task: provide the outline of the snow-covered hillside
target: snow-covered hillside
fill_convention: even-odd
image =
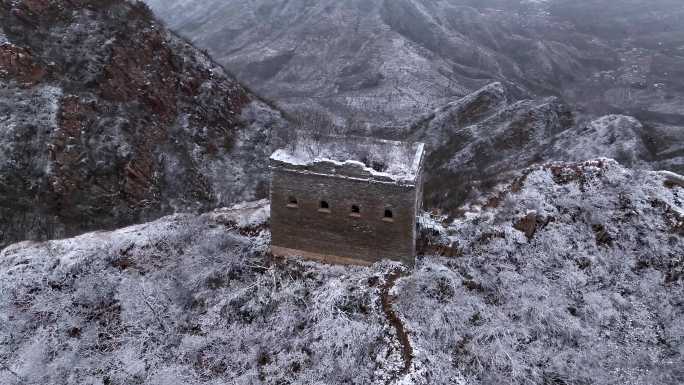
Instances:
[[[552,161],[579,161],[600,157],[614,158],[625,166],[646,169],[680,170],[676,152],[667,151],[669,144],[655,145],[657,132],[632,117],[621,115],[608,115],[586,121],[579,119],[567,104],[554,97],[516,101],[502,83],[492,83],[462,98],[421,116],[411,129],[409,138],[427,143],[428,150],[426,188],[426,203],[428,207],[447,209],[452,212],[468,200],[490,192],[496,186],[531,165]],[[668,140],[659,138],[664,144]],[[678,146],[676,141],[670,145]]]
[[[467,208],[464,217],[426,227],[421,244],[424,254],[413,271],[390,283],[398,265],[383,262],[369,268],[330,266],[300,261],[282,261],[268,256],[268,205],[262,201],[200,215],[177,215],[111,232],[98,232],[60,241],[19,243],[0,251],[0,384],[364,384],[680,384],[683,377],[684,307],[684,178],[672,173],[633,171],[606,159],[587,162],[547,164],[527,170],[491,199]],[[390,318],[395,313],[408,336],[405,342]]]
[[[478,205],[467,207],[464,216],[431,231],[432,247],[450,258],[426,258],[411,278],[400,282],[398,311],[407,319],[408,329],[415,331],[415,341],[428,357],[434,357],[435,378],[447,378],[456,367],[471,384],[679,384],[684,374],[684,177],[666,172],[647,172],[625,169],[612,160],[603,159],[578,163],[553,163],[528,169],[499,193]]]

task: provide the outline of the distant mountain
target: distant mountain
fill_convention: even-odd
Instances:
[[[152,219],[177,210],[205,209],[267,194],[266,160],[270,150],[271,134],[286,126],[281,114],[244,88],[208,57],[158,23],[144,4],[124,1],[25,1],[0,2],[0,218],[0,246],[19,239],[49,239],[101,228],[113,228]]]
[[[155,11],[175,30],[207,49],[239,77],[290,112],[326,111],[337,117],[340,125],[350,122],[355,134],[427,141],[429,154],[426,199],[428,207],[456,208],[469,197],[492,190],[502,180],[532,164],[552,160],[575,161],[603,156],[615,158],[629,166],[684,172],[684,76],[678,76],[684,65],[684,25],[677,21],[684,16],[684,3],[675,0],[635,1],[580,1],[412,0],[318,1],[290,0],[222,1],[146,0]],[[314,131],[326,126],[315,113],[309,127]],[[458,181],[446,187],[445,180]]]
[[[631,114],[650,126],[668,132],[684,125],[684,46],[681,38],[684,34],[684,4],[679,0],[577,0],[343,0],[256,0],[247,2],[238,0],[145,0],[172,28],[208,50],[242,80],[289,110],[325,109],[342,119],[365,120],[377,125],[397,126],[412,121],[415,115],[437,108],[495,81],[506,84],[515,99],[556,96],[578,106],[582,112],[595,117],[608,114]],[[684,146],[674,149],[679,156],[684,155]]]

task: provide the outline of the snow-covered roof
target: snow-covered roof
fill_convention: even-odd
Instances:
[[[414,184],[422,166],[424,154],[424,144],[357,137],[326,137],[319,140],[309,139],[303,139],[285,148],[275,151],[270,158],[272,167],[278,167],[298,171],[342,177],[372,180],[382,182],[392,182],[406,184]]]

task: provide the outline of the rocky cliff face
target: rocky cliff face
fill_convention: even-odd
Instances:
[[[265,174],[272,133],[286,126],[280,113],[262,102],[238,83],[209,58],[160,24],[143,4],[123,1],[66,1],[26,0],[0,2],[0,133],[0,246],[16,239],[59,237],[90,229],[116,227],[156,217],[177,210],[204,209],[267,194]]]

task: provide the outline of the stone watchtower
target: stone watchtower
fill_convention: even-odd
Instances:
[[[415,258],[416,218],[422,204],[422,170],[424,159],[424,144],[349,137],[331,137],[316,141],[302,141],[286,149],[278,150],[270,157],[272,253],[282,256],[299,256],[331,263],[370,264],[385,258],[413,264]]]

